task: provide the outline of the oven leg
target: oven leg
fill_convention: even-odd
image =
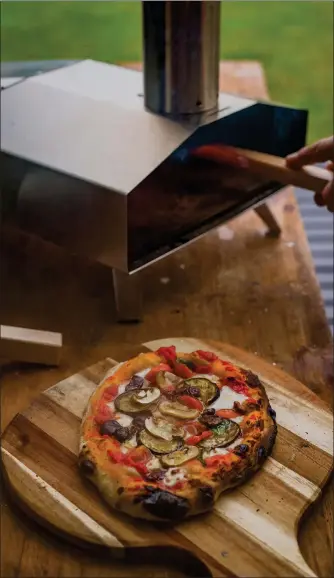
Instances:
[[[117,316],[117,321],[121,323],[134,323],[142,320],[142,294],[139,276],[138,274],[130,275],[119,270],[113,269],[113,278],[114,292]]]
[[[264,203],[255,208],[255,211],[262,221],[266,224],[268,228],[268,232],[267,234],[271,236],[276,237],[280,236],[281,232],[281,228],[272,212],[267,203]]]

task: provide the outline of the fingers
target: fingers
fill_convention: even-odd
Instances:
[[[309,146],[305,147],[294,153],[286,157],[286,162],[289,167],[294,169],[298,169],[308,164],[313,164],[327,161],[329,160],[334,161],[334,141],[333,137],[328,137],[317,142]]]
[[[323,198],[322,193],[316,193],[314,196],[314,200],[315,204],[319,207],[323,207],[325,206],[325,202]]]
[[[333,161],[329,161],[326,165],[326,169],[330,171],[334,172],[334,163]]]
[[[334,179],[332,179],[332,181],[326,185],[326,186],[322,192],[322,198],[329,211],[334,214]]]
[[[334,213],[334,179],[333,177],[332,181],[327,184],[321,193],[319,193],[315,194],[314,199],[315,204],[320,207],[324,207],[326,206],[328,210],[332,213]]]

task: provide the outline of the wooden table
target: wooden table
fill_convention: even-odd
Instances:
[[[2,431],[17,412],[27,406],[36,394],[63,378],[109,355],[122,360],[131,353],[134,344],[166,336],[202,337],[228,342],[260,355],[298,377],[325,401],[330,404],[333,380],[331,339],[309,250],[293,191],[288,188],[269,202],[283,230],[281,239],[265,237],[265,226],[252,210],[226,226],[140,273],[144,289],[144,321],[137,325],[119,325],[115,323],[115,309],[112,300],[112,270],[66,253],[60,249],[10,230],[2,230],[1,251],[1,323],[63,332],[64,354],[62,365],[55,370],[5,363],[1,364]],[[174,569],[145,566],[128,568],[123,564],[99,558],[63,543],[35,525],[11,505],[4,503],[2,513],[1,575],[5,577],[18,576],[50,577],[105,576],[179,576]],[[324,498],[303,526],[300,538],[301,549],[309,565],[321,576],[332,576],[333,542],[333,503],[331,490],[327,488]],[[257,98],[268,98],[261,65],[251,62],[221,63],[221,89]]]

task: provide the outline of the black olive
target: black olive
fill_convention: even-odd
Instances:
[[[162,470],[158,470],[146,474],[145,476],[146,480],[152,482],[156,482],[160,481],[164,478],[165,474],[166,473]]]
[[[199,419],[200,422],[208,426],[209,427],[213,427],[219,425],[223,420],[223,418],[222,418],[217,415],[215,415],[215,411],[212,407],[212,409],[209,409],[204,412],[203,413]]]
[[[136,389],[140,389],[144,384],[144,380],[141,376],[137,375],[134,375],[131,379],[129,383],[126,385],[125,390],[126,391],[134,390]]]
[[[113,436],[117,430],[121,427],[119,423],[115,420],[109,420],[105,422],[100,426],[100,431],[101,435],[106,435]]]
[[[214,491],[212,487],[210,486],[204,486],[199,488],[200,493],[202,502],[207,505],[212,504],[214,501]]]
[[[91,460],[85,459],[87,460],[83,460],[80,464],[80,467],[85,474],[92,474],[95,470],[95,465]]]
[[[247,444],[240,444],[234,448],[234,453],[242,457],[248,452],[249,448]]]
[[[145,424],[145,420],[149,417],[149,414],[140,414],[142,415],[135,416],[132,423],[133,427],[137,429],[141,429],[144,428]]]
[[[276,412],[270,405],[268,408],[268,413],[274,420],[276,417]]]
[[[128,427],[124,427],[120,426],[119,428],[115,430],[114,434],[113,434],[116,440],[120,442],[123,442],[130,438],[132,435],[132,429]]]
[[[258,450],[258,459],[259,461],[263,461],[266,457],[266,449],[262,446],[260,446]]]
[[[150,492],[143,500],[143,507],[151,514],[162,519],[174,521],[182,519],[188,513],[190,506],[188,500],[182,497],[174,495],[167,491],[157,489],[153,492]]]
[[[258,387],[262,384],[261,383],[259,379],[258,376],[250,371],[246,371],[244,372],[246,379],[247,385],[252,388],[254,387]]]
[[[120,495],[124,492],[124,487],[119,487],[117,490],[117,494]]]
[[[213,408],[209,408],[204,411],[202,415],[205,416],[211,416],[215,415],[215,409]]]

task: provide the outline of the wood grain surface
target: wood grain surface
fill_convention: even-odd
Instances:
[[[297,540],[299,521],[309,505],[318,499],[332,469],[333,445],[333,417],[318,398],[296,380],[255,356],[228,345],[193,339],[170,338],[147,343],[142,349],[156,350],[160,347],[173,344],[179,352],[191,352],[197,349],[209,350],[218,354],[222,359],[234,362],[257,373],[263,382],[272,406],[277,410],[278,435],[272,455],[265,463],[261,471],[245,484],[221,497],[210,514],[200,516],[166,529],[136,520],[111,510],[98,494],[80,475],[77,463],[79,448],[79,427],[90,396],[104,376],[118,362],[109,358],[66,379],[42,393],[24,412],[17,415],[7,428],[2,439],[2,458],[7,480],[15,496],[28,507],[34,517],[63,534],[114,550],[150,546],[156,547],[152,553],[152,562],[159,558],[161,545],[170,547],[170,561],[174,563],[173,546],[181,545],[185,550],[189,550],[207,566],[206,574],[214,576],[289,576],[312,577],[316,576],[305,562],[300,552]],[[136,549],[131,554],[136,558]]]
[[[300,379],[327,404],[331,405],[333,383],[332,342],[309,249],[293,191],[287,189],[269,202],[282,228],[282,236],[276,240],[265,236],[265,227],[254,212],[249,211],[232,222],[172,256],[156,264],[140,274],[144,290],[144,322],[137,325],[116,325],[112,290],[113,276],[111,270],[5,227],[1,228],[1,323],[55,331],[63,333],[63,360],[61,367],[53,369],[7,363],[1,363],[2,431],[18,412],[23,411],[38,394],[59,381],[112,354],[115,359],[123,360],[137,352],[132,345],[168,335],[200,337],[231,343],[262,357]],[[2,507],[1,575],[5,577],[23,576],[48,577],[106,576],[110,577],[129,576],[171,577],[184,575],[181,565],[178,573],[163,560],[160,568],[156,565],[131,565],[92,554],[60,541],[34,524],[6,500]],[[327,484],[324,497],[304,521],[299,538],[304,557],[318,576],[333,576],[333,485]],[[266,99],[267,95],[262,68],[257,63],[237,62],[221,64],[222,89],[251,97]]]

